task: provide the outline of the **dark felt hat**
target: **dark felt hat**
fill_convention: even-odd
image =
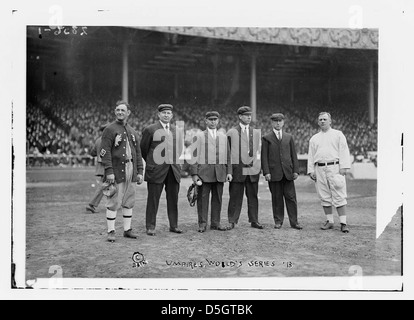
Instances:
[[[220,114],[216,111],[208,111],[207,113],[206,111],[205,118],[207,119],[216,118],[220,118]]]
[[[252,111],[250,107],[246,106],[241,106],[243,107],[238,108],[237,113],[240,115],[248,115],[252,113]]]
[[[284,120],[285,118],[283,114],[281,113],[275,113],[271,115],[271,120]]]
[[[165,110],[173,110],[173,106],[170,104],[160,104],[157,108],[158,112],[161,112]]]

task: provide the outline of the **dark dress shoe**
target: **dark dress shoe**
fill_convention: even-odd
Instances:
[[[252,222],[254,223],[251,223],[251,227],[259,229],[263,229],[263,227],[260,223],[256,222]]]
[[[179,234],[183,233],[183,231],[177,228],[170,228],[170,230],[168,231]]]
[[[235,223],[230,223],[228,227],[226,228],[229,230],[236,228],[235,227]]]
[[[297,224],[296,224],[292,226],[291,227],[298,230],[302,230],[303,228],[301,225]]]
[[[218,226],[211,226],[210,229],[212,230],[227,231],[228,229],[224,227]]]
[[[148,230],[146,231],[147,235],[151,236],[155,236],[155,230]]]
[[[199,227],[198,232],[203,233],[206,231],[206,227]]]
[[[274,228],[277,229],[281,229],[282,225],[283,224],[275,224]]]

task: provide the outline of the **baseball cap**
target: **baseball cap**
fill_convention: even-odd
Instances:
[[[220,114],[216,111],[209,111],[205,114],[205,118],[208,119],[215,119],[220,118]]]
[[[275,113],[273,114],[272,114],[270,118],[272,119],[270,120],[284,120],[285,117],[284,116],[282,113]]]
[[[240,115],[242,115],[246,114],[247,115],[252,113],[252,111],[250,107],[246,106],[241,106],[243,107],[238,108],[237,113]]]
[[[171,110],[171,111],[173,110],[173,106],[170,104],[160,104],[157,108],[159,113],[160,112],[161,112],[165,110]]]

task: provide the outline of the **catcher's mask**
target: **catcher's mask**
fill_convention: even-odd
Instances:
[[[197,200],[198,188],[200,187],[196,186],[198,185],[192,184],[189,188],[187,192],[187,198],[191,207],[193,207],[195,204]]]
[[[104,182],[102,185],[102,192],[105,196],[110,197],[111,197],[116,193],[117,189],[116,185],[115,184],[111,184],[107,182]]]

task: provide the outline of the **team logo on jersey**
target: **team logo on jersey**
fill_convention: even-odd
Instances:
[[[120,143],[122,140],[122,136],[123,135],[119,134],[115,137],[115,147],[118,147]]]
[[[101,149],[100,154],[101,158],[104,157],[105,153],[106,155],[106,150],[105,149]]]

